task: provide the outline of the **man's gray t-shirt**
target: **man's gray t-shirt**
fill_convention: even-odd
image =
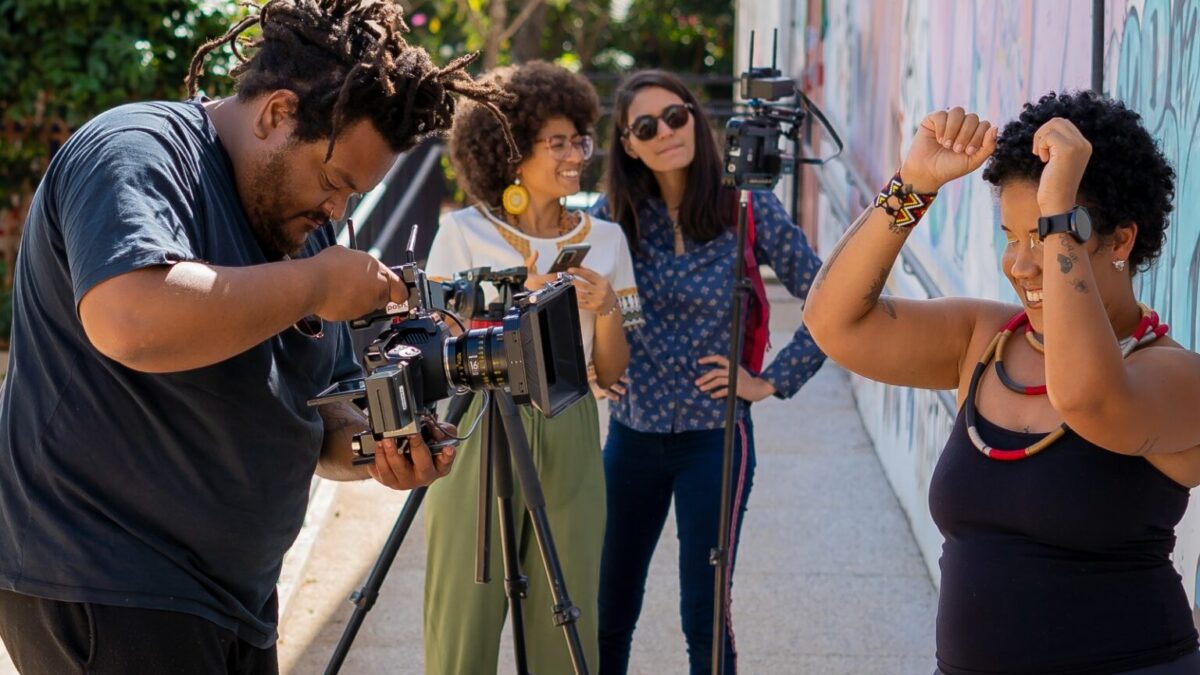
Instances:
[[[237,194],[232,165],[203,109],[195,102],[129,104],[104,113],[79,129],[54,158],[37,192],[25,228],[16,269],[14,317],[8,377],[0,394],[0,587],[49,599],[178,611],[198,615],[236,632],[240,638],[263,649],[275,642],[277,609],[274,591],[283,556],[300,529],[323,435],[323,421],[305,401],[334,381],[358,371],[346,324],[327,325],[319,340],[289,329],[227,361],[181,373],[151,374],[134,371],[100,354],[88,341],[78,316],[78,302],[98,283],[136,269],[188,260],[232,267],[267,263],[249,227]],[[311,234],[305,256],[332,244],[328,226]]]

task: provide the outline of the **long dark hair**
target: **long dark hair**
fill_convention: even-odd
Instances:
[[[620,141],[628,122],[628,108],[636,95],[644,87],[658,87],[676,94],[686,103],[690,104],[693,117],[695,153],[688,171],[679,219],[683,233],[694,241],[707,242],[719,236],[731,223],[732,203],[736,194],[721,187],[721,158],[708,118],[698,100],[680,79],[671,73],[659,70],[643,70],[635,73],[624,79],[614,94],[614,106],[612,116],[611,145],[605,179],[605,185],[610,217],[621,225],[634,252],[639,250],[640,233],[638,221],[638,209],[647,198],[662,196],[653,173],[643,162],[628,155]]]

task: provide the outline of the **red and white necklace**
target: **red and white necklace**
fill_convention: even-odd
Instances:
[[[993,448],[984,442],[977,429],[977,415],[975,400],[987,365],[994,360],[996,373],[1003,385],[1017,393],[1033,396],[1046,394],[1046,385],[1027,386],[1017,383],[1009,377],[1003,366],[1003,351],[1009,337],[1018,329],[1024,326],[1026,339],[1033,348],[1040,353],[1044,353],[1044,347],[1029,323],[1027,314],[1023,311],[1010,319],[993,339],[974,369],[966,398],[965,409],[968,436],[979,451],[989,458],[1007,461],[1023,459],[1038,453],[1062,437],[1068,429],[1065,423],[1035,443],[1024,448],[1008,449]],[[1145,305],[1139,303],[1143,315],[1133,334],[1119,341],[1123,357],[1128,357],[1134,350],[1151,342],[1167,333],[1168,325],[1160,323],[1158,314]]]

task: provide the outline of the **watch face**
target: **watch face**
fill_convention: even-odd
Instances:
[[[1087,241],[1093,234],[1092,222],[1089,211],[1084,206],[1077,206],[1073,213],[1072,222],[1075,235],[1080,242]]]

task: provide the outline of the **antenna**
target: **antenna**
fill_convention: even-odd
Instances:
[[[754,55],[755,31],[751,30],[750,32],[749,47],[749,59],[748,70],[753,70],[754,64]]]
[[[778,28],[773,29],[772,57],[772,65],[771,67],[772,71],[777,72],[777,50],[778,32]]]
[[[411,264],[415,264],[415,248],[419,226],[415,223],[411,229],[409,238],[406,247],[406,254],[407,262]]]

